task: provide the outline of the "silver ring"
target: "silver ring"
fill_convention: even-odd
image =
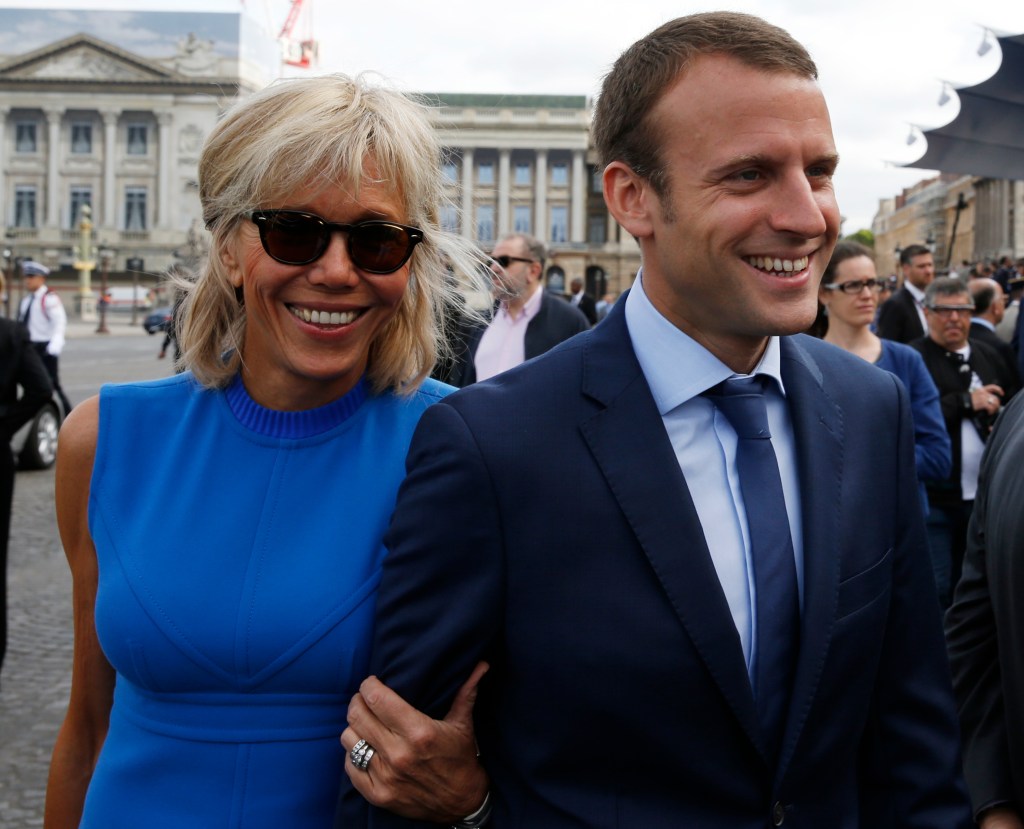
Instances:
[[[360,739],[353,747],[349,754],[351,762],[354,766],[362,771],[367,771],[369,763],[375,751],[367,742],[365,739]]]
[[[996,398],[994,397],[989,397],[989,404],[993,404],[996,403]]]

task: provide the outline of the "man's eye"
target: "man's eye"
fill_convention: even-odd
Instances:
[[[744,181],[755,181],[760,179],[760,173],[756,170],[743,170],[736,174],[737,178]]]

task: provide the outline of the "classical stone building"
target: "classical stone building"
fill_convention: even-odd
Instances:
[[[33,258],[55,270],[53,282],[69,293],[78,283],[80,221],[84,205],[91,209],[92,243],[108,264],[111,278],[121,282],[137,271],[148,288],[156,284],[157,275],[175,261],[197,262],[207,243],[197,192],[197,161],[202,144],[224,109],[237,98],[263,87],[281,73],[280,45],[247,13],[99,12],[0,9],[0,230],[5,234],[5,272],[12,273],[15,259]],[[552,250],[545,272],[550,290],[561,291],[578,275],[594,296],[628,287],[639,265],[638,245],[607,214],[590,139],[591,103],[583,96],[423,94],[446,150],[443,161],[452,199],[441,220],[489,250],[500,235],[520,229],[542,238]]]
[[[177,259],[194,260],[204,247],[196,180],[199,149],[226,105],[240,95],[258,89],[279,73],[280,59],[277,44],[242,14],[185,14],[169,12],[106,13],[0,10],[0,30],[25,33],[16,39],[22,49],[0,61],[0,228],[4,228],[7,266],[16,258],[32,258],[50,266],[58,283],[77,280],[72,264],[83,259],[77,246],[83,206],[90,206],[93,245],[107,253],[108,267],[115,276],[132,269],[155,275]],[[106,38],[117,33],[128,45],[116,45]],[[151,286],[155,279],[149,275],[142,284]]]
[[[1018,258],[1024,255],[1024,182],[954,174],[940,174],[905,189],[898,196],[881,200],[872,225],[878,267],[881,272],[895,272],[899,251],[910,244],[928,244],[935,251],[936,265],[941,270],[948,264],[954,269],[964,260],[971,262],[1008,255]]]
[[[448,94],[427,94],[425,98],[433,107],[433,120],[447,151],[443,166],[450,185],[451,203],[441,217],[444,224],[489,249],[500,236],[512,232],[527,232],[546,242],[552,252],[545,271],[549,290],[563,291],[574,276],[584,279],[587,290],[598,297],[608,291],[620,292],[629,285],[639,265],[639,250],[634,240],[610,217],[602,197],[600,172],[590,141],[591,103],[583,96]]]

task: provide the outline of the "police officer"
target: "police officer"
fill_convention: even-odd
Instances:
[[[71,405],[59,382],[58,369],[59,356],[64,346],[67,321],[67,316],[59,296],[46,285],[46,279],[50,272],[46,265],[27,259],[22,265],[27,294],[22,300],[19,310],[19,319],[27,328],[33,345],[50,375],[54,388],[64,407],[65,414],[70,411]]]

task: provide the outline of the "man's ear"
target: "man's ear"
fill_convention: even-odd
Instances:
[[[649,181],[638,175],[631,167],[620,161],[613,161],[605,169],[603,175],[603,186],[604,198],[609,211],[620,225],[638,240],[653,234],[652,218],[658,207],[658,198]]]

